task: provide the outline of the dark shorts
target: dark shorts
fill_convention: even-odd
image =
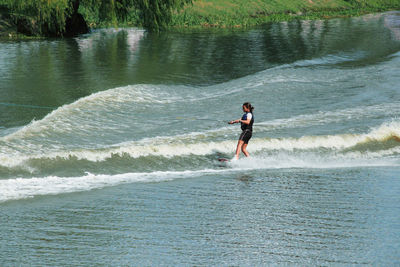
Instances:
[[[252,132],[247,130],[246,130],[242,132],[239,138],[239,140],[245,141],[244,142],[244,144],[248,144],[249,141],[252,136]]]

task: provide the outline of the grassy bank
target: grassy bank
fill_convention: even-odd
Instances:
[[[339,17],[359,16],[364,14],[392,10],[400,10],[400,0],[193,0],[193,3],[185,6],[182,10],[173,14],[170,26],[176,29],[210,27],[222,28],[245,27],[259,25],[270,22],[287,21],[295,19],[325,19]],[[133,8],[129,8],[123,20],[111,19],[105,19],[101,9],[84,4],[84,0],[78,9],[78,13],[82,15],[84,19],[91,28],[144,26],[138,11]],[[15,39],[36,38],[41,35],[27,34],[32,37],[25,36],[18,28],[15,17],[9,16],[16,14],[21,17],[20,13],[10,12],[10,10],[6,9],[4,3],[12,1],[10,0],[0,0],[0,39]],[[54,21],[42,24],[48,27],[53,27]],[[56,0],[48,3],[62,3],[67,0]],[[34,22],[27,26],[37,27],[38,23]],[[28,22],[32,20],[30,15],[27,13]]]
[[[400,10],[400,0],[278,0],[194,0],[192,5],[188,5],[180,12],[175,14],[172,22],[172,26],[183,27],[242,27],[258,25],[269,22],[284,21],[295,19],[324,19],[338,17],[358,16],[363,14],[393,10]]]
[[[18,40],[37,39],[40,37],[32,37],[22,34],[17,31],[17,27],[9,17],[5,16],[0,12],[0,41],[5,40]]]

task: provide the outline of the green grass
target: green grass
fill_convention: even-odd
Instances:
[[[192,5],[188,5],[181,11],[175,14],[171,26],[184,27],[242,27],[258,25],[269,22],[284,21],[296,19],[320,19],[338,17],[358,16],[363,14],[398,9],[400,9],[400,0],[299,0],[194,0]]]
[[[297,19],[325,19],[337,17],[344,17],[357,16],[368,13],[380,12],[390,10],[400,10],[400,0],[193,0],[193,4],[185,6],[185,8],[174,14],[172,18],[171,29],[200,28],[206,27],[225,28],[234,28],[249,27],[266,23],[271,22],[287,21]],[[82,4],[81,3],[79,10],[86,20],[91,28],[108,27],[120,26],[118,27],[141,26],[143,24],[140,18],[138,10],[132,10],[124,22],[102,20],[98,9]],[[5,39],[22,38],[22,34],[18,33],[15,25],[9,25],[13,20],[8,19],[2,15],[2,6],[15,4],[20,3],[17,7],[10,8],[11,12],[14,16],[20,16],[14,9],[24,11],[29,19],[31,10],[29,5],[40,1],[36,0],[19,1],[11,0],[0,0],[0,38]],[[55,15],[51,12],[52,8],[59,11],[65,9],[64,4],[69,0],[55,0],[50,1],[44,0],[45,6],[40,8],[44,10],[40,14],[45,17],[44,21],[50,26],[58,25],[57,21],[62,20],[63,16],[60,12]],[[40,6],[34,6],[38,9]]]

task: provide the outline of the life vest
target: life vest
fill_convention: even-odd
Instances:
[[[251,116],[251,119],[249,124],[244,124],[246,123],[241,122],[241,127],[242,131],[248,130],[248,131],[252,132],[253,128],[254,118],[253,114],[250,112],[243,114],[242,118],[240,119],[243,120],[247,120],[248,114],[252,115]]]

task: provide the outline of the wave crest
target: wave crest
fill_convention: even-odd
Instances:
[[[0,165],[7,167],[13,167],[25,163],[30,160],[45,159],[61,159],[68,160],[72,158],[80,160],[85,160],[95,162],[101,162],[116,156],[127,156],[134,158],[153,156],[159,156],[167,158],[194,155],[207,155],[215,153],[233,154],[237,140],[231,140],[215,142],[209,141],[203,141],[205,136],[199,135],[194,135],[189,138],[185,136],[160,137],[139,141],[124,143],[111,147],[100,149],[87,149],[62,151],[57,151],[45,153],[36,153],[24,154],[20,153],[16,155],[0,154]],[[358,152],[360,145],[365,153],[371,152],[375,152],[374,156],[378,156],[377,151],[381,151],[382,155],[395,154],[399,152],[400,148],[400,122],[394,121],[382,125],[365,134],[346,134],[315,136],[305,136],[298,138],[266,138],[255,137],[252,139],[249,148],[250,153],[262,153],[268,151],[319,151],[322,153],[334,152],[339,153]]]

